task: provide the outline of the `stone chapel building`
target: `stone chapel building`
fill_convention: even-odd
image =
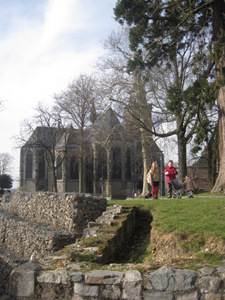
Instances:
[[[21,149],[20,156],[20,185],[22,189],[32,192],[37,191],[53,191],[53,179],[46,158],[46,153],[50,152],[54,144],[55,161],[54,164],[58,166],[56,170],[56,176],[58,192],[75,192],[90,193],[95,195],[99,194],[107,197],[118,198],[130,197],[133,192],[141,192],[143,181],[143,168],[141,148],[141,143],[138,138],[132,139],[126,130],[125,126],[121,123],[113,110],[110,107],[106,112],[95,121],[85,132],[83,137],[82,160],[80,153],[80,133],[78,129],[71,128],[67,129],[63,128],[57,128],[37,127],[34,132]],[[164,166],[163,153],[152,139],[150,152],[151,154],[150,164],[153,160],[157,160],[159,165]]]

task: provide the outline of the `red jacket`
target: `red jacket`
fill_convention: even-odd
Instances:
[[[165,168],[164,175],[166,175],[166,179],[166,183],[170,183],[170,180],[172,180],[176,179],[176,176],[178,173],[176,169],[177,168],[171,167],[169,167],[169,166]],[[166,173],[167,172],[169,173],[167,176]]]

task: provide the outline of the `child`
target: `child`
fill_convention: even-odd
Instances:
[[[187,192],[188,198],[193,198],[193,193],[194,191],[197,187],[193,179],[191,178],[187,175],[186,177],[185,175],[185,179],[183,183],[183,186],[185,186]]]
[[[147,176],[148,180],[148,183],[151,185],[152,189],[152,194],[153,200],[156,199],[158,199],[158,193],[160,178],[160,176],[157,162],[155,160],[152,164],[150,171],[149,171]]]

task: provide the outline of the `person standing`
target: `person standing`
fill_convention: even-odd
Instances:
[[[166,175],[166,180],[168,191],[168,198],[172,198],[172,187],[171,180],[177,179],[176,178],[176,176],[178,173],[175,167],[173,167],[173,161],[171,160],[169,160],[168,165],[165,169],[164,172],[165,177]]]
[[[156,199],[158,199],[158,192],[160,179],[160,175],[158,165],[156,161],[154,161],[147,175],[148,181],[148,182],[152,188],[152,196],[153,200]]]

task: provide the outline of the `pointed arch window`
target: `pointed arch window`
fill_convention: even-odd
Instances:
[[[113,164],[112,175],[113,179],[121,179],[122,174],[121,163],[121,149],[119,148],[114,148],[113,151]]]
[[[126,179],[130,180],[131,178],[131,150],[129,149],[127,149],[126,153],[126,157],[125,168],[126,174],[125,172]]]
[[[77,159],[74,157],[73,156],[70,160],[70,178],[71,180],[75,180],[79,179],[79,165]]]
[[[44,179],[45,177],[45,161],[44,150],[41,150],[39,153],[39,160],[38,175],[39,179]]]
[[[56,176],[57,180],[62,180],[62,160],[60,155],[57,156],[56,164],[58,167],[56,170]]]
[[[98,172],[97,178],[100,179],[100,178],[107,179],[107,153],[105,149],[101,147],[100,149],[99,147],[98,156],[98,168],[97,172]]]
[[[33,169],[33,154],[31,150],[30,149],[27,153],[26,158],[26,179],[32,179]]]

